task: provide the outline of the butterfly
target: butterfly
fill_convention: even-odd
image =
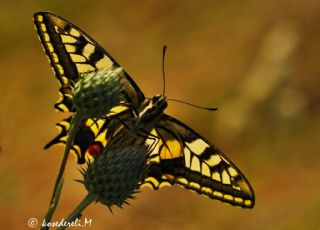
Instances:
[[[195,131],[180,121],[164,113],[168,101],[164,95],[157,95],[147,99],[137,85],[125,71],[120,82],[124,85],[124,100],[128,106],[124,108],[114,108],[105,118],[84,120],[74,140],[72,151],[76,156],[79,164],[83,163],[95,154],[99,154],[104,148],[117,148],[134,144],[143,144],[151,146],[146,165],[146,171],[144,179],[140,183],[140,187],[149,187],[156,190],[164,186],[170,186],[177,184],[202,195],[244,208],[253,208],[255,201],[254,191],[242,172],[216,147]],[[60,84],[60,99],[56,102],[55,107],[58,111],[65,111],[75,112],[72,105],[71,90],[74,85],[84,73],[110,68],[122,68],[111,55],[89,36],[79,28],[61,17],[47,12],[39,12],[34,14],[34,23],[40,39],[55,74]],[[70,127],[71,117],[61,120],[57,125],[60,131],[58,135],[44,147],[47,148],[56,144],[65,144],[67,133]]]

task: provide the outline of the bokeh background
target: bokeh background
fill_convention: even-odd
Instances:
[[[319,81],[320,69],[320,2],[316,0],[294,1],[290,0],[266,1],[245,0],[227,1],[164,0],[160,1],[96,1],[72,0],[66,1],[2,1],[0,9],[0,147],[0,229],[28,229],[27,222],[32,216],[41,222],[48,204],[63,148],[58,146],[46,151],[42,147],[57,134],[54,124],[68,115],[54,112],[53,104],[58,97],[58,86],[37,38],[32,21],[32,14],[37,11],[51,11],[69,20],[80,27],[98,41],[131,75],[148,97],[162,92],[161,51],[164,44],[168,45],[166,64],[167,82],[166,88],[167,96],[205,106],[219,106],[218,112],[210,112],[171,102],[166,112],[180,119],[206,137],[226,153],[247,176],[256,193],[256,207],[250,211],[236,208],[198,195],[179,187],[163,188],[157,192],[144,188],[130,204],[123,209],[115,208],[112,214],[101,204],[92,205],[83,213],[86,218],[92,218],[92,225],[88,229],[282,229],[320,229],[320,134],[320,85]],[[84,188],[73,180],[81,177],[74,159],[70,158],[66,175],[64,190],[54,220],[62,220],[86,194]]]

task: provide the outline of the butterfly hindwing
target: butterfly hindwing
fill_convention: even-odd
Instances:
[[[106,51],[88,35],[79,28],[66,20],[54,14],[46,12],[39,12],[34,14],[34,22],[40,39],[55,74],[61,85],[60,92],[60,98],[55,105],[55,108],[60,111],[73,111],[72,102],[72,87],[84,73],[100,70],[106,70],[115,67],[119,67],[119,64],[112,58],[110,54]],[[124,77],[121,81],[125,88],[125,96],[131,100],[130,102],[137,104],[144,100],[144,95],[126,72]]]
[[[146,177],[141,186],[147,186],[156,189],[160,188],[165,185],[169,185],[178,184],[186,188],[214,199],[217,199],[240,207],[251,208],[254,206],[254,194],[252,189],[247,180],[238,168],[219,150],[190,128],[181,122],[165,114],[157,127],[152,131],[152,135],[158,137],[157,143],[154,143],[153,150],[150,154],[148,162],[148,169]],[[146,141],[152,143],[151,139]]]
[[[85,119],[77,132],[74,139],[72,147],[70,152],[76,156],[77,163],[82,164],[88,159],[88,148],[94,145],[98,145],[102,148],[106,146],[107,142],[106,137],[105,139],[106,133],[106,127],[110,121],[109,119],[98,119],[94,120],[90,119]],[[61,144],[66,145],[66,140],[67,134],[70,127],[71,117],[69,117],[59,122],[56,126],[59,130],[59,134],[51,141],[45,145],[45,149],[57,144]]]
[[[77,131],[74,139],[72,147],[70,152],[74,154],[77,160],[77,163],[81,164],[85,163],[88,159],[92,160],[92,153],[90,153],[90,149],[98,153],[102,151],[113,137],[117,131],[123,127],[122,122],[113,117],[117,117],[126,120],[130,115],[127,111],[127,106],[117,106],[112,109],[108,115],[103,118],[97,119],[84,119],[81,125]],[[56,124],[56,126],[59,130],[59,134],[55,138],[45,145],[45,149],[47,149],[54,145],[60,144],[65,145],[68,132],[71,125],[71,121],[72,115]],[[98,148],[96,150],[93,148]]]

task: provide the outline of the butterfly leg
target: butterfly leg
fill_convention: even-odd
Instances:
[[[131,130],[133,130],[119,117],[117,117],[117,118],[123,126],[125,126],[126,129]]]
[[[151,141],[152,141],[151,145],[148,146],[150,146],[149,149],[149,153],[150,153],[155,149],[156,145],[157,144],[159,139],[156,135],[152,134],[151,133],[146,131],[147,130],[141,130],[141,133],[138,134],[139,136],[147,139]]]

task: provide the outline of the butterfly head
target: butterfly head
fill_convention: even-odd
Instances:
[[[139,122],[146,123],[157,120],[157,118],[160,118],[167,106],[167,101],[166,97],[158,94],[151,98],[152,99],[147,99],[145,103],[139,114]]]
[[[167,101],[166,97],[159,94],[157,94],[151,99],[150,103],[152,107],[157,108],[164,110],[167,106]]]

